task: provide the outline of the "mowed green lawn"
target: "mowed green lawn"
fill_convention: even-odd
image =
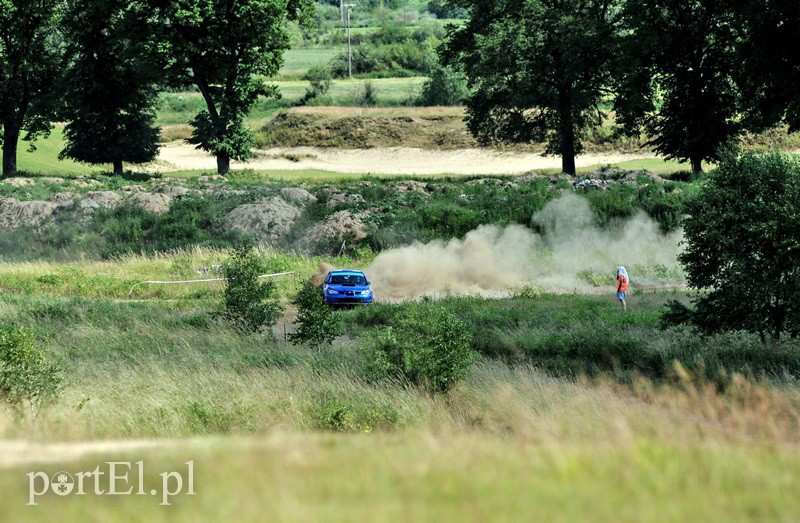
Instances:
[[[59,160],[58,155],[63,149],[64,144],[61,126],[56,126],[49,137],[39,139],[34,143],[36,150],[29,153],[30,142],[20,140],[17,149],[18,170],[31,174],[62,176],[77,175],[111,170],[111,166],[100,166],[81,164],[68,159]],[[2,158],[2,152],[0,152],[0,158]]]

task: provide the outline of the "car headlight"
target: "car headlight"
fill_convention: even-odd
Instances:
[[[371,295],[372,292],[371,289],[367,289],[362,292],[362,295],[368,296]]]
[[[331,289],[327,289],[327,293],[331,295],[339,294],[338,293],[338,291]]]

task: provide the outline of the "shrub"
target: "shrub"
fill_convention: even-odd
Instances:
[[[364,82],[362,90],[358,94],[356,98],[357,104],[364,107],[374,107],[378,105],[377,94],[378,90],[371,81]]]
[[[477,355],[470,347],[471,338],[467,325],[457,317],[442,307],[434,305],[415,306],[397,321],[396,325],[386,328],[382,333],[368,341],[364,348],[367,359],[367,373],[370,378],[399,377],[429,388],[434,391],[446,391],[462,379]]]
[[[684,222],[686,248],[680,256],[690,288],[709,291],[695,294],[695,323],[707,332],[742,330],[758,333],[764,344],[768,337],[777,342],[784,333],[796,338],[800,331],[800,281],[797,274],[800,269],[800,230],[797,226],[800,215],[800,163],[793,157],[776,153],[765,155],[749,153],[739,155],[737,151],[727,151],[722,154],[718,170],[710,175],[697,196],[688,205],[688,216]]]
[[[330,344],[339,333],[341,329],[339,320],[330,307],[323,302],[319,288],[307,280],[301,288],[293,302],[298,308],[298,314],[296,322],[297,331],[288,335],[290,341],[294,344],[305,343],[312,347],[318,347],[324,344]]]
[[[312,66],[304,76],[304,80],[309,81],[310,85],[307,89],[305,95],[301,101],[301,104],[306,104],[312,100],[324,96],[329,92],[332,85],[332,73],[329,67],[323,66]]]
[[[248,240],[243,240],[236,245],[231,258],[223,264],[224,275],[227,279],[224,295],[224,303],[225,313],[229,320],[246,331],[257,331],[265,327],[270,327],[276,323],[282,311],[281,307],[276,299],[277,293],[276,284],[271,280],[259,280],[258,277],[264,269],[263,265],[253,251],[252,243]]]
[[[427,79],[423,84],[421,93],[417,101],[417,105],[428,106],[446,106],[461,105],[464,100],[468,95],[468,91],[465,78],[460,74],[449,68],[436,65],[430,73]]]
[[[63,379],[60,365],[49,360],[44,350],[37,346],[30,331],[23,327],[2,327],[0,331],[0,394],[15,410],[27,405],[32,420],[35,420],[43,404],[48,401],[57,399],[60,394]]]

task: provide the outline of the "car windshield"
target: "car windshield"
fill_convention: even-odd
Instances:
[[[353,274],[335,274],[331,275],[328,283],[333,284],[338,284],[367,285],[367,280],[363,275]]]

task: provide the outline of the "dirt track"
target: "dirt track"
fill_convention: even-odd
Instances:
[[[481,149],[435,150],[397,147],[365,149],[333,149],[309,147],[291,148],[280,148],[258,151],[258,157],[246,162],[232,162],[232,168],[246,168],[260,170],[298,170],[313,169],[352,174],[413,175],[453,174],[462,175],[493,174],[517,174],[540,169],[559,169],[562,161],[557,157],[544,157],[539,154],[504,152]],[[185,143],[179,141],[163,145],[153,170],[211,170],[216,168],[216,162],[213,157]],[[630,160],[655,157],[647,154],[586,154],[576,158],[577,168],[597,165],[612,164]],[[294,156],[298,161],[289,160],[286,155]]]
[[[0,440],[0,469],[10,468],[30,464],[57,463],[77,460],[90,455],[133,450],[163,446],[174,443],[163,440],[155,440],[141,439],[136,440],[81,441],[77,442],[40,443],[18,440]]]

